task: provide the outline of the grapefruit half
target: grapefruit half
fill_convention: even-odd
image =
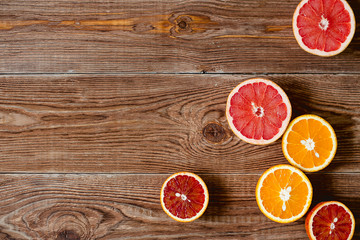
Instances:
[[[190,222],[195,220],[201,216],[205,211],[207,207],[209,199],[209,196],[206,184],[204,182],[200,177],[195,174],[188,172],[180,172],[172,175],[165,181],[162,187],[160,197],[161,204],[163,209],[166,213],[169,216],[173,219],[180,222]]]
[[[354,233],[355,225],[355,220],[353,215],[351,212],[343,203],[335,201],[329,201],[320,203],[313,208],[308,215],[305,222],[305,227],[308,235],[311,240],[351,240]]]
[[[262,145],[269,144],[277,140],[285,131],[290,121],[292,108],[289,100],[285,92],[276,84],[269,80],[261,78],[254,78],[243,82],[234,88],[228,96],[226,108],[226,116],[230,127],[234,134],[242,140],[251,144]]]
[[[296,39],[301,48],[310,53],[321,56],[334,56],[345,50],[351,41],[354,35],[356,26],[354,13],[349,4],[344,0],[302,0],[297,7],[293,16],[293,31]]]

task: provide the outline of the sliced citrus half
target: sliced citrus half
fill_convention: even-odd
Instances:
[[[293,31],[296,39],[301,48],[310,53],[321,56],[332,56],[344,51],[351,41],[354,35],[356,26],[354,14],[349,4],[344,0],[302,0],[297,7],[293,16]]]
[[[277,165],[264,172],[258,181],[256,188],[256,197],[257,203],[262,213],[270,219],[280,223],[287,223],[295,221],[305,215],[311,204],[313,191],[311,183],[304,173],[300,170],[290,165]]]
[[[337,147],[337,140],[335,132],[329,123],[319,116],[308,114],[310,115],[303,115],[296,118],[290,123],[288,128],[283,137],[282,143],[282,147],[284,155],[290,163],[304,171],[311,172],[318,171],[329,165],[335,155]]]
[[[306,218],[305,225],[306,231],[308,235],[311,240],[351,240],[354,233],[355,227],[355,221],[354,217],[352,213],[343,203],[335,201],[329,201],[320,203],[313,208],[310,212]]]
[[[252,78],[241,83],[232,90],[227,99],[226,112],[227,121],[234,134],[242,140],[249,143],[260,145],[269,144],[279,139],[286,129],[290,120],[292,108],[289,100],[285,92],[276,84],[269,80],[261,78]]]
[[[195,174],[188,172],[180,172],[172,175],[165,181],[162,187],[160,197],[162,207],[165,212],[172,218],[177,221],[182,222],[189,222],[193,221],[201,216],[205,211],[207,207],[209,199],[208,191],[206,185],[202,179]]]

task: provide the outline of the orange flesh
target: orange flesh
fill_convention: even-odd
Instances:
[[[293,127],[288,136],[287,141],[288,142],[286,147],[289,154],[293,159],[297,163],[301,165],[306,168],[310,168],[320,166],[328,159],[333,148],[333,142],[331,138],[331,133],[327,127],[323,125],[320,121],[313,119],[303,119],[296,123]],[[307,149],[303,143],[309,139],[311,139],[314,143],[314,149],[312,150]]]
[[[264,180],[263,185],[260,191],[260,197],[262,200],[263,205],[268,212],[275,216],[283,219],[287,219],[297,215],[302,212],[307,201],[309,190],[306,184],[298,173],[293,172],[288,169],[278,169],[268,175],[266,179]],[[286,188],[291,187],[290,195],[288,200],[284,202],[280,196],[282,189],[288,189]],[[286,208],[283,207],[285,203]]]

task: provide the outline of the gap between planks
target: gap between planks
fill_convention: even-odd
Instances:
[[[119,176],[144,175],[152,176],[159,175],[167,176],[170,174],[164,173],[124,173],[102,172],[84,172],[86,173],[81,172],[75,173],[77,172],[51,172],[47,173],[33,172],[0,172],[0,175],[4,175],[2,176],[9,175],[13,176],[32,175],[46,176],[67,175],[76,175],[81,176],[92,175],[114,175]],[[202,174],[202,173],[198,175],[205,176],[235,176],[239,175],[250,176],[257,175],[259,176],[263,174],[261,173],[222,173]],[[305,172],[305,174],[310,175],[349,175],[360,174],[360,172],[354,171],[356,172]]]
[[[281,73],[277,72],[262,72],[264,73],[246,72],[243,73],[239,72],[226,72],[222,73],[216,72],[120,72],[100,73],[96,72],[90,73],[85,72],[77,73],[56,72],[42,73],[0,73],[0,76],[75,76],[90,75],[99,76],[110,75],[114,76],[133,75],[219,75],[217,76],[224,75],[244,75],[253,76],[272,75],[276,76],[277,75],[281,76],[292,75],[331,75],[342,76],[359,74],[360,72],[348,72],[340,73],[332,72],[334,73],[320,72],[313,72],[315,73],[307,72]]]

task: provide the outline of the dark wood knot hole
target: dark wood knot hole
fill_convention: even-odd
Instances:
[[[203,136],[209,141],[215,143],[219,143],[224,141],[226,137],[226,132],[225,130],[220,124],[211,122],[213,123],[209,123],[204,127],[203,132]]]
[[[187,25],[187,23],[186,22],[182,20],[182,21],[179,22],[178,25],[180,29],[186,29]]]
[[[67,230],[60,232],[57,237],[56,240],[80,240],[80,236],[75,232],[71,230]]]

